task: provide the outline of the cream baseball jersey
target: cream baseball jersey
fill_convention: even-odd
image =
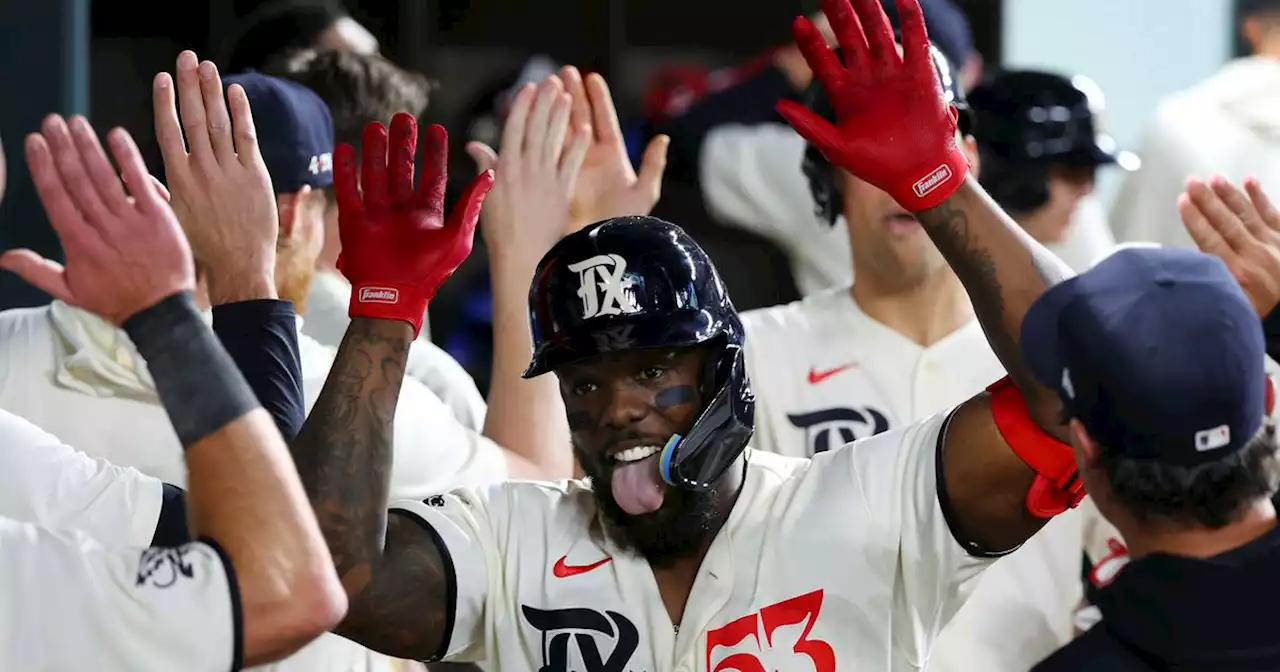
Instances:
[[[200,542],[169,549],[109,550],[80,532],[58,532],[0,517],[0,651],[0,670],[163,670],[222,671],[240,668],[242,645],[238,590],[229,561],[213,546]]]
[[[915,670],[924,665],[932,638],[963,601],[960,588],[991,561],[970,556],[951,535],[937,494],[937,453],[949,412],[817,456],[813,461],[748,450],[742,492],[702,563],[678,628],[672,625],[648,562],[623,550],[601,531],[589,482],[571,481],[560,485],[513,482],[396,504],[392,511],[416,518],[435,534],[455,577],[454,619],[443,659],[451,661],[486,660],[491,669],[641,672],[706,672],[736,670]]]
[[[118,467],[99,459],[94,459],[65,445],[57,438],[15,415],[0,409],[0,516],[55,529],[72,529],[81,531],[109,546],[128,547],[146,547],[151,543],[162,508],[163,484],[157,479],[146,476],[135,470]]]
[[[748,370],[757,399],[754,448],[796,457],[806,457],[906,424],[963,401],[1005,375],[976,319],[927,349],[865,314],[853,300],[847,287],[824,291],[791,304],[743,313]]]
[[[926,349],[862,312],[846,287],[821,293],[791,304],[744,313],[749,370],[757,397],[756,447],[794,456],[816,455],[856,439],[897,428],[968,399],[1005,374],[975,319]],[[1022,672],[1065,643],[1072,633],[1072,614],[1079,602],[1082,524],[1079,513],[1071,511],[1057,517],[1012,555],[1000,559],[977,583],[969,600],[940,635],[931,657],[931,672],[967,672],[971,670]]]

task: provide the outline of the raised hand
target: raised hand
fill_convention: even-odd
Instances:
[[[381,122],[371,122],[364,128],[361,163],[358,171],[354,147],[345,143],[337,146],[334,184],[339,210],[339,229],[342,249],[337,266],[353,286],[349,316],[408,321],[413,326],[415,338],[420,330],[427,305],[440,286],[470,254],[480,209],[493,183],[493,171],[485,170],[469,184],[447,222],[443,211],[447,178],[448,136],[443,126],[431,125],[425,133],[423,173],[415,190],[414,159],[417,148],[417,122],[411,114],[397,113],[391,121],[390,134]]]
[[[878,0],[855,0],[856,14],[849,0],[823,0],[821,8],[829,21],[846,64],[827,46],[823,36],[810,20],[799,16],[793,25],[795,41],[834,108],[838,122],[831,123],[793,101],[779,101],[778,112],[831,163],[880,188],[912,213],[938,206],[962,184],[968,171],[967,161],[957,142],[956,112],[943,101],[918,0],[896,0],[901,23],[902,49],[900,54],[888,19]]]
[[[491,254],[502,258],[517,257],[530,274],[538,259],[570,228],[571,206],[576,184],[591,137],[591,129],[584,125],[570,128],[571,100],[559,78],[552,75],[538,86],[526,85],[514,97],[502,134],[500,155],[481,143],[468,143],[467,151],[482,169],[496,167],[494,191],[485,208],[483,224],[486,244]]]
[[[5,252],[0,258],[0,265],[60,300],[84,309],[118,325],[170,295],[194,289],[194,271],[190,249],[173,212],[155,188],[132,138],[121,128],[108,133],[108,144],[124,178],[123,183],[105,154],[93,128],[83,117],[72,117],[70,124],[53,114],[43,121],[41,133],[26,137],[26,157],[39,197],[63,248],[66,266],[25,249]]]
[[[196,259],[205,273],[212,304],[254,298],[275,298],[274,271],[279,221],[275,196],[267,169],[261,156],[247,96],[239,85],[231,85],[224,98],[222,81],[215,65],[209,61],[200,62],[192,51],[182,51],[176,63],[176,101],[174,79],[167,73],[160,73],[153,80],[153,102],[156,133],[172,194],[170,201],[190,241]]]
[[[1260,317],[1266,317],[1280,302],[1280,213],[1273,205],[1255,178],[1245,179],[1243,192],[1222,177],[1214,177],[1207,183],[1195,178],[1189,179],[1178,201],[1179,212],[1185,227],[1201,251],[1218,257],[1224,261],[1253,304]]]
[[[665,134],[654,137],[645,148],[638,176],[632,166],[608,85],[603,77],[593,72],[584,79],[575,67],[567,66],[561,70],[560,78],[571,100],[570,128],[590,127],[594,131],[572,194],[570,232],[597,221],[619,216],[649,214],[659,199],[670,140]]]

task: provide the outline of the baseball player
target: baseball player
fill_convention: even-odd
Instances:
[[[1272,670],[1280,663],[1274,629],[1238,605],[1243,598],[1270,605],[1280,594],[1273,569],[1280,552],[1280,531],[1271,499],[1280,480],[1274,420],[1266,418],[1274,393],[1264,371],[1265,342],[1257,313],[1223,262],[1198,252],[1147,247],[1119,251],[1086,273],[1054,287],[1034,304],[1023,322],[1023,354],[1039,381],[1057,386],[1065,406],[1082,479],[1099,511],[1124,534],[1132,558],[1097,596],[1103,622],[1033,669],[1039,670]]]
[[[1265,367],[1273,386],[1280,370],[1274,359],[1280,354],[1280,312],[1275,309],[1280,300],[1280,244],[1280,215],[1256,178],[1245,179],[1241,189],[1219,176],[1208,180],[1188,179],[1178,201],[1178,210],[1189,237],[1202,251],[1223,260],[1263,321],[1264,336],[1267,340]],[[1085,601],[1075,615],[1074,624],[1077,632],[1089,630],[1101,620],[1102,614],[1098,607],[1101,591],[1113,582],[1130,559],[1126,542],[1115,526],[1101,516],[1091,500],[1084,500],[1080,508],[1084,523],[1084,563],[1082,569]],[[1269,403],[1270,423],[1277,422],[1276,408]]]
[[[812,461],[747,450],[754,424],[754,397],[746,374],[741,323],[706,253],[676,226],[644,216],[605,220],[562,238],[536,267],[529,296],[535,339],[528,377],[556,373],[577,458],[590,479],[554,484],[515,482],[397,503],[387,516],[385,474],[391,455],[386,422],[421,305],[470,247],[470,212],[489,177],[479,178],[445,226],[406,226],[443,217],[438,210],[419,211],[408,172],[365,144],[361,197],[352,149],[340,146],[336,182],[343,230],[372,232],[344,245],[344,272],[354,285],[396,288],[404,304],[352,305],[353,321],[331,378],[293,450],[352,599],[352,610],[336,632],[397,656],[456,661],[483,658],[499,669],[679,670],[836,668],[918,669],[926,664],[932,640],[963,601],[961,587],[1000,554],[1011,551],[1082,496],[1057,417],[1062,403],[1050,389],[1032,385],[1015,347],[1024,311],[1066,272],[1001,212],[969,176],[951,110],[930,86],[936,76],[919,8],[913,0],[899,0],[905,55],[897,55],[889,23],[874,0],[828,0],[824,9],[852,66],[844,68],[809,22],[797,20],[796,38],[833,101],[839,123],[833,125],[796,104],[780,103],[780,112],[834,164],[886,191],[918,219],[960,276],[1010,378],[935,416],[817,455]],[[413,127],[399,116],[391,125],[390,155],[406,167]],[[426,185],[436,184],[443,164],[442,131],[431,129]],[[327,410],[350,409],[343,436]]]
[[[832,166],[814,145],[808,145],[803,166],[822,223],[830,227],[842,213],[857,273],[851,286],[830,289],[791,304],[745,313],[747,368],[757,392],[755,448],[796,457],[811,457],[856,440],[913,423],[960,403],[1006,374],[989,345],[962,284],[914,217],[885,192]],[[1069,511],[984,575],[973,596],[941,636],[931,658],[930,670],[1025,670],[1070,639],[1072,613],[1080,599],[1081,520]],[[979,172],[969,106],[946,57],[936,47],[931,51],[946,102],[957,110],[964,152],[976,176]],[[806,93],[807,106],[834,121],[835,112],[817,82]]]
[[[189,515],[196,543],[143,550],[113,550],[82,532],[62,531],[0,517],[0,667],[7,669],[233,669],[282,657],[331,627],[344,612],[347,603],[278,431],[195,308],[193,258],[175,216],[151,181],[132,138],[117,128],[107,139],[124,180],[117,176],[88,121],[50,116],[27,142],[27,159],[40,197],[64,249],[67,267],[23,249],[4,253],[0,265],[60,299],[96,313],[125,329],[149,364],[193,475]],[[0,417],[7,450],[62,447],[42,432],[7,414]],[[122,491],[154,503],[160,483],[103,490],[102,504],[117,513]],[[241,157],[255,154],[251,121],[236,146]],[[248,117],[245,93],[237,87],[231,91],[232,107]],[[119,516],[93,513],[87,526],[118,524]],[[90,484],[99,479],[73,474],[56,482]]]
[[[968,97],[975,117],[974,133],[982,163],[980,180],[984,188],[1025,230],[1043,244],[1054,246],[1065,261],[1077,268],[1086,268],[1112,250],[1116,243],[1106,227],[1071,235],[1073,223],[1090,214],[1080,210],[1097,205],[1091,198],[1098,168],[1113,166],[1130,172],[1142,165],[1136,154],[1120,149],[1114,139],[1099,128],[1105,104],[1100,86],[1081,74],[1070,77],[1034,70],[1011,70],[999,72],[975,88]]]

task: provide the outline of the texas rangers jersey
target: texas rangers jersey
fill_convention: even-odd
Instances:
[[[757,397],[755,446],[799,457],[819,454],[856,439],[896,428],[966,400],[1005,374],[976,319],[929,347],[923,347],[867,315],[857,306],[847,287],[817,294],[797,303],[744,313],[749,374]],[[1080,600],[1081,516],[1073,510],[1054,519],[1017,552],[998,561],[973,589],[973,595],[940,636],[931,658],[931,672],[1022,672],[1066,642],[1071,634],[1071,616]]]
[[[647,561],[620,549],[600,531],[589,482],[572,481],[559,486],[518,481],[395,505],[396,513],[415,517],[436,533],[456,577],[455,617],[445,653],[448,661],[487,659],[491,669],[510,671],[710,672],[714,670],[917,670],[924,664],[931,640],[962,602],[960,587],[990,562],[970,556],[950,534],[937,494],[937,452],[948,413],[822,454],[812,460],[748,451],[745,483],[732,511],[704,558],[678,628],[673,626]]]
[[[853,300],[848,287],[828,290],[794,303],[743,313],[748,371],[757,397],[754,448],[804,458],[906,424],[963,401],[1004,375],[1004,370],[992,352],[976,319],[927,349],[865,314]]]
[[[220,672],[241,667],[242,626],[237,589],[230,563],[212,546],[200,542],[169,549],[109,550],[79,532],[55,532],[26,523],[0,518],[0,670],[183,670]]]

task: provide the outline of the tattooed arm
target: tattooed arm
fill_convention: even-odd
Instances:
[[[1020,357],[1019,347],[1021,324],[1030,305],[1048,288],[1073,274],[1067,267],[1014,223],[972,178],[938,207],[916,214],[923,227],[963,283],[991,347],[1026,400],[1032,416],[1041,428],[1066,443],[1066,428],[1061,419],[1061,405],[1055,392],[1036,384]],[[985,392],[964,403],[952,417],[945,437],[942,459],[944,489],[949,507],[955,518],[952,529],[982,550],[1001,551],[1013,548],[1034,534],[1046,522],[1029,514],[1024,501],[1035,474],[1007,445],[992,420],[989,396]]]
[[[388,503],[393,451],[393,421],[413,329],[405,322],[355,317],[351,323],[322,392],[293,445],[291,451],[350,602],[348,613],[335,632],[377,651],[400,658],[427,659],[440,651],[451,616],[447,599],[452,581],[435,539],[421,524],[399,514],[388,519]]]

